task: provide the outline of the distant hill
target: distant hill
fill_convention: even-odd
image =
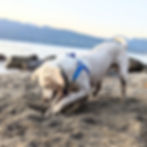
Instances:
[[[147,39],[131,39],[128,44],[129,51],[133,52],[142,53],[147,53]]]
[[[21,22],[12,21],[4,19],[0,19],[0,39],[8,39],[12,40],[25,41],[41,43],[50,44],[60,45],[67,46],[73,46],[90,48],[104,41],[105,39],[106,38],[95,37],[88,35],[68,30],[58,29],[51,27],[46,26],[42,27],[36,26],[36,25],[20,23]],[[129,40],[128,47],[129,45],[129,51],[134,52],[143,53],[147,53],[147,39],[138,39],[137,38]]]
[[[91,47],[103,41],[104,39],[91,36],[79,33],[74,32],[72,31],[56,29],[51,27],[43,26],[45,27],[40,27],[30,24],[25,24],[14,21],[4,20],[6,19],[0,19],[0,38],[3,39],[19,40],[22,41],[36,42],[48,44],[64,45],[69,46],[87,47]]]

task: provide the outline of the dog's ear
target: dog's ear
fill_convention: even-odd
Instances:
[[[48,77],[50,80],[51,81],[60,87],[64,87],[64,81],[63,77],[59,68],[53,66],[49,66],[45,69],[46,77]]]
[[[61,70],[56,70],[55,74],[54,78],[55,76],[54,80],[60,88],[63,88],[65,86],[65,82],[63,77],[60,71]]]

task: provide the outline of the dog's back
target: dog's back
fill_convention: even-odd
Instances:
[[[83,58],[88,61],[88,63],[92,72],[92,77],[94,81],[98,81],[102,79],[103,75],[104,77],[106,73],[107,73],[109,68],[110,68],[112,64],[118,64],[118,67],[121,64],[127,64],[127,46],[126,41],[122,39],[123,40],[116,38],[118,39],[110,40],[112,41],[107,41],[97,46],[92,50],[89,51]]]

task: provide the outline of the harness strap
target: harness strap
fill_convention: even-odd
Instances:
[[[90,75],[90,71],[86,65],[80,60],[77,59],[77,67],[73,75],[72,80],[72,81],[76,81],[80,75],[81,72],[84,71],[89,75]],[[67,55],[72,58],[76,58],[76,54],[74,53],[68,53]]]
[[[72,77],[72,80],[73,82],[77,80],[80,75],[81,72],[84,71],[89,75],[90,75],[90,71],[86,65],[80,60],[77,60],[77,66],[75,71]],[[64,94],[67,95],[70,88],[70,83],[68,78],[66,74],[62,68],[59,69],[61,69],[61,73],[64,80],[65,84],[63,91]],[[76,58],[76,54],[72,53],[67,55],[72,58]]]
[[[68,93],[68,92],[70,84],[67,76],[63,70],[61,70],[61,73],[64,80],[64,87],[63,92],[66,96]]]
[[[78,60],[77,65],[77,67],[73,75],[72,80],[72,81],[76,81],[80,75],[81,72],[84,71],[89,75],[90,75],[90,72],[87,66],[80,60]]]

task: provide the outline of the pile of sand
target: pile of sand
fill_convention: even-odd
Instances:
[[[147,83],[147,77],[146,73],[136,74],[131,74],[129,77],[127,94],[127,98],[123,101],[120,97],[120,88],[119,81],[115,78],[109,77],[108,76],[104,82],[103,87],[98,97],[90,99],[86,105],[77,112],[70,114],[62,114],[54,115],[50,114],[46,117],[44,114],[47,108],[47,104],[44,104],[41,99],[41,92],[39,87],[32,84],[29,77],[29,74],[15,73],[17,74],[1,75],[0,78],[0,139],[0,147],[54,147],[102,147],[138,147],[147,146]]]

